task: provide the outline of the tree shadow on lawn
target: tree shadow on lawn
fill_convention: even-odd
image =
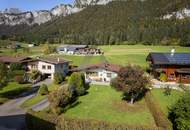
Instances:
[[[119,101],[114,101],[113,103],[115,107],[116,105],[117,110],[125,112],[125,111],[130,112],[135,112],[139,111],[137,112],[144,111],[146,108],[146,106],[144,102],[141,102],[144,98],[146,94],[149,90],[147,89],[145,89],[143,93],[139,94],[135,101],[134,100],[134,104],[130,104],[130,96],[126,94],[123,94],[122,96],[122,100],[118,102]]]
[[[138,95],[134,101],[134,103],[139,101],[143,99],[148,91],[149,91],[149,89],[145,89],[143,92]],[[130,102],[131,98],[129,94],[125,93],[123,93],[122,97],[122,101],[123,100]]]
[[[26,130],[25,117],[25,115],[15,115],[11,116],[0,116],[0,129],[3,130],[5,126],[5,128],[13,129],[22,130]]]
[[[17,88],[12,90],[1,93],[0,94],[0,98],[9,99],[13,99],[17,98],[24,97],[28,96],[37,92],[39,88],[39,86],[36,86],[32,88],[30,87]]]

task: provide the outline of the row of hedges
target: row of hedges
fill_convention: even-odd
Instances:
[[[56,130],[57,118],[56,116],[49,114],[45,112],[35,112],[31,110],[27,112],[26,117],[26,122],[28,130]]]
[[[147,92],[145,98],[147,105],[149,108],[154,118],[155,122],[157,126],[163,128],[165,130],[173,130],[172,125],[172,124],[168,119],[167,117],[162,111],[159,104],[157,102],[151,93],[152,92]]]
[[[58,117],[51,114],[49,114],[45,112],[37,112],[29,111],[26,115],[26,121],[28,129],[29,130],[163,130],[163,129],[156,127],[144,126],[136,125],[138,126],[133,125],[133,126],[125,124],[109,123],[104,121],[88,120],[80,119],[76,119],[66,118],[62,115]]]
[[[76,119],[66,118],[62,116],[60,117],[59,117],[57,126],[58,130],[161,130],[163,129],[156,127],[144,126],[136,125],[138,126],[132,125],[134,126],[124,124],[110,123],[103,121],[90,120],[78,119]]]

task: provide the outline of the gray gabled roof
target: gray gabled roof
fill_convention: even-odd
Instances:
[[[147,59],[147,61],[151,61],[154,63],[152,64],[163,65],[190,65],[190,53],[174,53],[173,55],[170,53],[150,53],[147,57],[146,61]]]
[[[57,49],[60,51],[64,50],[66,47],[68,51],[76,51],[74,50],[85,48],[89,46],[87,45],[63,45],[65,46],[61,46]]]

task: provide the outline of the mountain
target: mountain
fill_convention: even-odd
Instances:
[[[27,24],[20,24],[16,26],[8,26],[0,25],[0,39],[4,39],[7,38],[20,41],[43,43],[47,42],[50,43],[81,44],[90,44],[94,45],[111,44],[135,44],[139,43],[143,44],[160,45],[179,45],[190,46],[190,19],[189,15],[190,5],[190,0],[179,0],[175,2],[172,0],[140,0],[112,1],[100,0],[102,1],[95,0],[96,4],[94,6],[94,0],[76,0],[74,4],[69,6],[61,5],[56,7],[52,9],[54,13],[53,18],[47,22],[39,25],[38,24],[34,24],[28,27]],[[66,13],[60,15],[62,11]]]
[[[45,42],[54,43],[62,43],[71,44],[75,43],[80,44],[114,44],[119,43],[130,44],[130,43],[134,44],[138,43],[147,44],[178,45],[183,45],[190,46],[190,17],[186,14],[190,8],[190,0],[180,0],[177,2],[173,2],[173,0],[151,0],[139,1],[129,0],[127,1],[112,1],[105,5],[100,5],[88,6],[80,12],[64,17],[59,17],[54,20],[38,26],[32,28],[25,34],[23,38],[27,41],[33,41],[43,43]],[[183,19],[178,16],[178,12],[183,13]],[[167,15],[173,15],[169,18],[166,18]],[[86,5],[83,2],[82,5]]]
[[[19,9],[15,8],[6,9],[5,11],[1,12],[0,13],[0,24],[15,26],[16,25],[25,24],[29,25],[40,24],[47,22],[58,16],[66,16],[80,11],[86,7],[91,5],[102,4],[106,4],[112,0],[76,0],[74,3],[74,5],[69,5],[62,4],[55,7],[50,10],[44,10],[36,11],[30,12],[32,11],[24,12],[20,11]]]

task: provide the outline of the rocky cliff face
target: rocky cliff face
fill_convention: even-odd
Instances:
[[[113,0],[75,0],[74,4],[72,5],[68,5],[62,4],[55,7],[50,10],[44,10],[31,12],[31,11],[26,12],[22,12],[18,9],[13,8],[9,9],[7,9],[4,11],[0,11],[0,25],[4,24],[5,25],[10,25],[12,26],[22,24],[32,25],[35,24],[41,24],[46,22],[50,20],[54,17],[61,16],[66,16],[70,14],[75,13],[80,11],[86,7],[90,5],[94,5],[99,4],[97,5],[106,4]]]

